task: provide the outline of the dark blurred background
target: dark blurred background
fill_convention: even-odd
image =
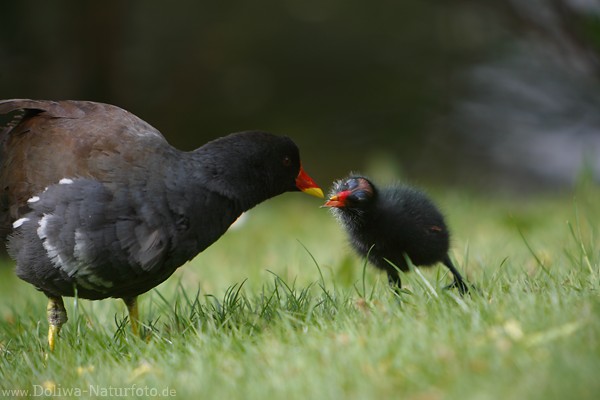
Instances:
[[[600,176],[600,2],[595,0],[383,0],[375,2],[356,0],[174,1],[62,1],[44,2],[4,2],[0,7],[0,98],[83,99],[111,103],[129,110],[158,128],[174,146],[190,150],[215,137],[239,130],[262,129],[292,136],[300,146],[306,168],[323,186],[352,170],[379,170],[411,180],[516,193],[571,188],[583,174],[597,181]]]

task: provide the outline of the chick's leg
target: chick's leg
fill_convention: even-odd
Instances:
[[[454,279],[453,283],[448,286],[450,288],[457,288],[460,294],[463,295],[469,293],[469,289],[462,276],[454,266],[448,255],[447,254],[442,263],[450,270],[453,275]]]

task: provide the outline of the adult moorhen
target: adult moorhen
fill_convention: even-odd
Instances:
[[[425,194],[411,187],[397,185],[379,189],[369,180],[362,176],[351,176],[334,183],[329,200],[323,205],[330,208],[349,235],[351,246],[362,256],[367,258],[373,265],[387,273],[389,283],[395,288],[402,287],[398,269],[408,272],[409,268],[405,257],[408,256],[413,264],[419,266],[429,266],[441,261],[452,272],[454,279],[452,287],[457,287],[461,294],[468,293],[468,287],[448,256],[449,242],[449,233],[442,214]]]
[[[0,133],[0,239],[8,238],[8,253],[17,261],[16,274],[48,296],[49,347],[52,351],[61,326],[68,320],[61,296],[75,296],[86,299],[122,298],[128,306],[132,329],[137,333],[138,315],[136,297],[163,282],[180,266],[216,241],[243,212],[270,198],[286,192],[300,190],[323,198],[323,192],[302,169],[298,149],[291,139],[257,131],[236,133],[214,140],[191,152],[180,151],[169,145],[159,131],[134,115],[116,106],[84,101],[41,101],[17,99],[0,101],[0,114],[20,112]]]

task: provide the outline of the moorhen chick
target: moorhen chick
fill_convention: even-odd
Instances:
[[[452,272],[454,279],[452,287],[457,287],[461,294],[468,293],[468,287],[448,256],[449,242],[449,233],[442,214],[427,196],[420,191],[410,187],[397,185],[379,189],[369,180],[362,176],[351,176],[335,182],[325,207],[330,207],[334,215],[348,233],[352,247],[362,256],[367,258],[374,266],[386,272],[390,285],[396,289],[402,287],[398,269],[408,272],[409,268],[405,257],[408,256],[415,266],[429,266],[441,261]]]
[[[8,238],[8,252],[17,263],[16,274],[48,296],[49,346],[52,350],[61,327],[67,319],[62,296],[73,296],[94,300],[111,297],[123,299],[127,305],[133,332],[138,333],[137,296],[155,287],[172,275],[176,269],[215,242],[242,213],[265,200],[286,192],[301,190],[323,198],[323,192],[302,169],[298,149],[291,139],[257,131],[236,133],[214,140],[191,152],[180,151],[170,146],[159,131],[134,115],[116,106],[84,101],[41,101],[16,99],[0,101],[0,115],[18,111],[18,115],[0,132],[0,239]]]

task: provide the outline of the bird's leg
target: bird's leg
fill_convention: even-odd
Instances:
[[[61,328],[63,324],[67,322],[68,318],[62,297],[49,297],[47,308],[47,318],[49,323],[48,340],[49,347],[50,351],[54,351],[56,341],[59,334]]]
[[[389,269],[385,272],[387,272],[388,282],[390,286],[394,291],[399,292],[402,286],[400,276],[398,271],[394,269],[395,270],[391,270]]]
[[[446,255],[442,263],[452,272],[454,278],[453,283],[448,286],[448,288],[457,288],[461,295],[467,294],[469,291],[468,287],[463,278],[456,268],[454,266],[448,255]]]
[[[123,299],[128,309],[130,323],[131,323],[132,332],[137,336],[141,335],[140,334],[139,329],[139,313],[138,308],[137,297],[136,296],[132,297],[126,298]]]

